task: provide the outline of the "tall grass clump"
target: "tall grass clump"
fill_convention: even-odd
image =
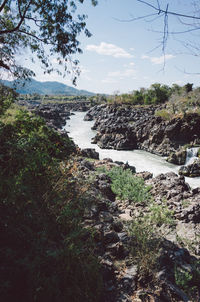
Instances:
[[[141,215],[130,222],[128,226],[128,232],[131,238],[131,251],[134,261],[138,264],[139,270],[141,275],[145,277],[152,277],[154,272],[158,270],[159,266],[159,258],[163,240],[163,236],[164,236],[163,232],[167,232],[169,227],[174,225],[173,211],[169,210],[164,201],[159,205],[153,201],[148,205],[147,209],[146,214],[141,213]]]

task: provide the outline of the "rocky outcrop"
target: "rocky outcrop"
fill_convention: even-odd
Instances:
[[[164,204],[173,214],[173,225],[158,229],[162,238],[160,242],[160,253],[157,260],[156,268],[151,272],[152,276],[141,273],[140,268],[134,258],[134,250],[135,238],[130,235],[127,230],[127,223],[131,223],[144,215],[149,212],[149,206],[141,203],[135,204],[127,200],[122,201],[116,198],[111,189],[111,179],[104,173],[99,174],[95,172],[97,168],[104,167],[108,169],[121,165],[121,163],[114,162],[110,159],[98,160],[91,162],[81,158],[80,157],[78,169],[81,169],[82,175],[87,180],[93,174],[94,186],[87,190],[92,201],[96,200],[90,210],[86,210],[84,216],[85,220],[83,227],[94,228],[94,236],[96,244],[95,251],[100,262],[105,292],[104,297],[102,301],[109,302],[155,301],[160,302],[166,301],[171,302],[186,301],[190,301],[188,294],[180,286],[175,277],[175,273],[184,272],[188,274],[196,276],[198,269],[196,265],[198,256],[200,256],[199,241],[200,227],[200,188],[191,190],[183,176],[178,176],[174,173],[162,174],[154,178],[147,172],[136,173],[135,175],[144,178],[146,185],[150,186],[150,190],[154,202],[154,206]],[[193,255],[185,247],[185,243],[192,245]],[[150,264],[150,259],[147,259],[147,265]],[[155,236],[154,240],[158,240]],[[198,300],[198,292],[196,296]]]
[[[82,156],[85,157],[95,159],[99,159],[99,153],[94,150],[96,149],[90,148],[85,148],[80,151]]]
[[[60,129],[66,124],[66,120],[70,118],[71,112],[72,111],[80,111],[84,112],[88,110],[91,106],[91,102],[77,102],[73,101],[75,102],[61,103],[51,103],[44,105],[34,106],[30,106],[30,103],[28,107],[28,108],[35,113],[40,116],[44,118],[49,126],[54,128],[56,129]]]
[[[196,159],[193,163],[186,166],[182,166],[179,170],[179,174],[182,175],[190,177],[195,177],[200,176],[200,159]]]
[[[174,153],[171,153],[169,157],[167,159],[168,162],[179,165],[184,165],[186,161],[186,157],[187,153],[186,150],[183,149],[183,150],[178,151]]]
[[[48,126],[52,127],[56,129],[60,129],[66,124],[66,120],[69,119],[70,113],[70,111],[64,105],[60,104],[52,104],[48,105],[42,105],[37,107],[33,109],[34,113],[40,116],[46,120]]]
[[[154,115],[155,111],[158,108],[152,106],[146,107],[137,107],[121,105],[99,105],[90,109],[86,115],[85,120],[95,119],[95,123],[93,129],[97,130],[97,133],[92,142],[97,144],[102,148],[122,150],[127,150],[140,149],[164,156],[168,156],[172,153],[175,153],[183,145],[197,140],[200,136],[200,116],[197,114],[189,114],[182,118],[175,118],[170,121],[166,121],[160,117]],[[180,162],[183,162],[183,153]]]

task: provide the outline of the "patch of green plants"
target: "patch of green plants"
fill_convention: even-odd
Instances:
[[[141,276],[152,276],[154,271],[157,266],[157,261],[159,257],[160,253],[160,247],[162,242],[161,237],[156,234],[154,225],[150,223],[145,214],[145,216],[135,219],[129,224],[128,229],[129,236],[131,237],[131,251],[133,259],[138,265],[138,268]]]
[[[150,188],[151,187],[145,186],[144,181],[143,179],[135,176],[134,175],[130,169],[124,169],[121,167],[113,167],[113,168],[106,172],[111,179],[112,183],[111,186],[112,190],[116,195],[119,199],[124,200],[128,199],[132,202],[137,203],[146,203],[150,200],[151,196],[149,192]]]
[[[83,190],[84,186],[80,185],[75,179],[75,168],[69,164],[69,159],[75,148],[70,139],[59,134],[46,126],[44,120],[25,111],[16,111],[13,119],[4,123],[2,118],[0,125],[0,234],[1,238],[0,257],[1,265],[0,288],[0,294],[3,301],[39,302],[44,301],[61,302],[102,301],[102,283],[99,264],[94,254],[95,245],[89,232],[82,227],[82,218],[88,203],[86,194]]]
[[[191,264],[191,269],[189,270],[176,266],[175,267],[174,272],[176,285],[177,284],[185,293],[189,294],[188,295],[192,300],[193,301],[198,301],[200,297],[199,289],[200,279],[200,261],[196,260]]]
[[[172,114],[168,111],[165,109],[160,109],[162,110],[158,110],[155,112],[155,116],[158,116],[164,119],[165,120],[170,120],[172,118]]]
[[[148,218],[152,224],[153,224],[159,227],[163,225],[173,226],[174,224],[174,216],[173,218],[174,212],[168,208],[165,201],[163,201],[162,204],[157,204],[156,202],[152,202],[150,206],[149,207],[149,211]]]
[[[133,258],[138,264],[141,275],[146,276],[153,276],[153,272],[157,269],[159,261],[160,251],[163,239],[160,229],[161,226],[172,226],[174,223],[173,212],[167,208],[167,206],[164,202],[160,205],[156,204],[153,200],[148,206],[146,215],[141,214],[138,218],[134,218],[132,222],[128,226],[128,232],[132,239],[131,242],[131,250]]]

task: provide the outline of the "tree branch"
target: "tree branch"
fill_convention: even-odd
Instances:
[[[8,0],[4,0],[4,1],[0,7],[0,12],[3,10]]]
[[[157,0],[158,6],[158,7],[155,6],[143,0],[136,0],[136,1],[144,4],[152,8],[158,12],[158,14],[162,13],[166,14],[167,13],[168,15],[172,15],[185,18],[200,20],[200,17],[189,15],[182,14],[171,11],[168,10],[168,6],[169,6],[168,4],[166,9],[161,9],[160,6],[159,2]]]
[[[33,0],[30,0],[28,4],[23,13],[23,15],[21,15],[21,11],[18,5],[19,11],[19,12],[21,19],[16,27],[12,28],[14,29],[0,31],[0,35],[11,33],[17,31],[18,31],[24,20],[27,12],[29,8],[32,1]]]

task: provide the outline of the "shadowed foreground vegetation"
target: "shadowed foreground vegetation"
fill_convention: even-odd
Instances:
[[[0,293],[2,301],[60,301],[95,301],[101,301],[101,280],[98,263],[93,253],[94,245],[89,232],[84,230],[81,226],[83,211],[88,202],[80,183],[75,182],[73,175],[75,168],[70,162],[70,156],[75,149],[73,143],[66,137],[60,135],[46,126],[43,120],[24,111],[15,108],[10,111],[9,116],[4,115],[5,110],[1,110],[0,133],[0,214],[0,227],[1,241],[0,256],[1,262]],[[5,100],[0,100],[4,106]]]

